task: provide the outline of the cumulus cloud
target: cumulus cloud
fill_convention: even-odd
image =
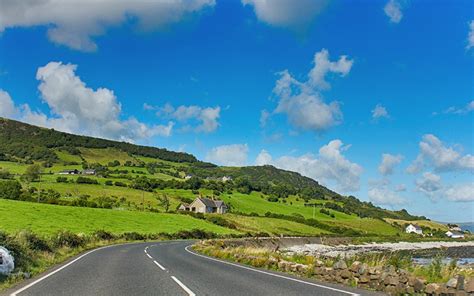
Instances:
[[[467,40],[467,44],[466,48],[468,49],[472,49],[470,48],[474,47],[474,20],[471,20],[469,24],[469,31]]]
[[[372,118],[376,120],[380,118],[389,118],[389,114],[385,107],[382,105],[381,104],[377,104],[371,112],[372,112]]]
[[[397,0],[389,0],[384,7],[384,11],[385,13],[389,18],[391,23],[399,23],[401,20],[403,16],[401,3]]]
[[[443,187],[440,176],[432,173],[430,172],[426,172],[422,174],[424,175],[420,178],[415,181],[416,186],[416,190],[421,192],[425,194],[431,198],[434,198],[440,191]]]
[[[379,205],[394,206],[398,206],[403,205],[407,203],[406,199],[405,199],[395,192],[386,187],[382,187],[380,188],[376,187],[369,190],[368,193],[369,200],[375,204]]]
[[[407,173],[419,173],[424,167],[433,167],[436,172],[459,171],[465,170],[470,171],[474,170],[474,156],[470,154],[462,155],[462,153],[454,148],[445,146],[444,143],[435,136],[431,134],[427,134],[423,136],[422,140],[419,144],[420,152],[417,157],[407,169]]]
[[[76,74],[77,65],[69,64],[64,64],[60,62],[51,62],[44,66],[38,68],[36,77],[40,82],[39,89],[43,102],[48,105],[52,117],[38,111],[32,111],[28,105],[21,106],[16,118],[32,124],[68,132],[132,142],[136,140],[144,139],[156,136],[170,136],[174,123],[170,122],[166,125],[157,125],[149,126],[132,117],[125,120],[120,119],[121,105],[118,101],[113,91],[106,88],[99,88],[95,90],[87,86]]]
[[[170,103],[162,107],[154,107],[145,103],[144,108],[146,110],[154,110],[158,109],[157,114],[158,116],[173,119],[185,124],[187,124],[181,129],[184,131],[191,130],[197,132],[209,133],[215,131],[220,125],[218,121],[220,116],[221,108],[218,106],[213,108],[211,107],[202,107],[193,105],[189,106],[182,105],[175,108]],[[195,123],[194,126],[190,124]]]
[[[123,1],[103,0],[87,1],[65,0],[32,0],[24,1],[6,0],[0,2],[0,33],[8,28],[19,27],[46,26],[48,37],[52,42],[70,47],[77,50],[86,51],[94,51],[98,47],[92,38],[105,34],[108,27],[117,26],[129,20],[137,24],[138,28],[144,30],[153,30],[180,21],[185,15],[199,11],[206,7],[214,6],[215,0],[158,1]]]
[[[385,176],[393,174],[394,168],[403,160],[403,156],[399,154],[398,155],[394,155],[386,153],[388,154],[382,154],[382,159],[381,163],[378,168],[378,169],[381,174]]]
[[[311,154],[307,154],[297,157],[289,156],[285,156],[275,159],[265,150],[261,151],[256,160],[256,165],[262,165],[269,164],[282,169],[298,172],[305,176],[312,178],[323,183],[335,183],[338,189],[346,192],[359,190],[360,184],[360,177],[363,171],[361,166],[348,160],[342,153],[350,147],[343,145],[342,141],[336,139],[321,147],[317,156]]]
[[[450,187],[445,190],[444,194],[448,200],[454,201],[457,202],[470,202],[474,201],[474,182],[469,182],[471,183],[461,184],[455,185]]]
[[[8,92],[4,91],[5,90],[0,89],[0,117],[10,117],[14,115],[17,111],[15,105]]]
[[[207,153],[206,160],[220,165],[227,166],[242,166],[246,165],[247,161],[248,153],[248,144],[232,144],[230,145],[224,145],[212,148],[212,150]]]
[[[326,6],[329,2],[329,0],[301,0],[297,1],[291,0],[274,0],[270,1],[264,0],[242,0],[242,4],[252,6],[257,17],[261,21],[273,26],[284,27],[289,27],[295,29],[305,29]]]
[[[330,61],[328,51],[324,49],[314,55],[314,67],[310,70],[307,81],[301,82],[296,79],[286,70],[279,73],[280,77],[277,81],[275,86],[273,92],[278,101],[278,105],[274,113],[286,114],[289,122],[295,127],[304,130],[319,131],[323,131],[333,126],[341,123],[343,115],[340,109],[340,104],[336,101],[326,103],[322,98],[320,91],[331,87],[326,80],[326,76],[330,74],[335,74],[343,77],[349,73],[354,60],[349,60],[346,56],[342,56],[336,61]]]

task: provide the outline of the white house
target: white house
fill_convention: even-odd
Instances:
[[[462,239],[464,238],[464,234],[461,232],[455,231],[451,231],[451,230],[444,233],[449,237],[455,239]]]
[[[415,233],[421,235],[423,234],[423,232],[420,226],[411,224],[409,224],[406,228],[406,233]]]
[[[180,205],[178,209],[184,211],[189,211],[197,213],[211,213],[224,214],[227,212],[228,208],[226,204],[223,201],[219,200],[214,200],[206,198],[204,198],[198,197],[200,198],[196,198],[190,205],[184,203]]]
[[[222,178],[222,182],[225,182],[233,180],[232,179],[232,177],[228,176],[223,176]]]

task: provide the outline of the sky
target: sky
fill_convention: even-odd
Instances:
[[[0,116],[72,133],[108,138],[192,153],[201,160],[229,166],[270,164],[280,168],[299,172],[342,194],[351,195],[390,209],[406,209],[415,214],[446,222],[474,222],[474,5],[472,1],[355,0],[271,0],[89,1],[65,0],[22,1],[0,0]]]

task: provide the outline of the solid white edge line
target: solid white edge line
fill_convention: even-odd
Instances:
[[[188,250],[192,246],[188,246],[184,248],[188,253],[204,258],[218,262],[249,270],[260,273],[289,280],[309,285],[327,289],[347,294],[355,296],[360,296],[360,294],[355,293],[338,289],[305,281],[289,277],[260,270],[237,264],[221,260],[210,257],[195,253],[195,252]]]
[[[164,271],[166,270],[162,265],[155,260],[153,262],[161,269]]]
[[[109,246],[106,246],[95,249],[92,250],[80,256],[66,264],[55,270],[49,273],[29,284],[21,288],[10,294],[10,296],[15,296],[31,287],[36,284],[55,274],[76,262],[82,258],[96,251],[107,248],[112,247],[118,245],[113,245]]]
[[[190,296],[195,296],[195,294],[179,280],[174,276],[171,276],[172,279]]]

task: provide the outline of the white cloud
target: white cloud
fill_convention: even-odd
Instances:
[[[0,89],[0,117],[10,117],[14,115],[17,111],[13,101],[8,93],[9,92],[3,91],[5,90]]]
[[[381,163],[378,168],[378,169],[381,174],[385,176],[393,174],[394,168],[403,160],[403,156],[399,154],[398,155],[394,155],[386,153],[388,154],[382,154],[382,159]]]
[[[395,191],[398,192],[403,192],[407,190],[407,188],[405,184],[399,184],[395,186]]]
[[[471,112],[474,111],[474,100],[468,103],[463,107],[458,107],[452,106],[443,111],[444,114],[466,114]],[[435,112],[434,115],[439,114]]]
[[[382,205],[397,206],[406,204],[407,202],[404,198],[400,196],[395,192],[391,190],[386,187],[382,187],[380,188],[373,188],[368,191],[368,196],[370,201],[378,205]]]
[[[279,73],[280,77],[277,81],[273,91],[278,100],[278,105],[274,112],[286,114],[290,123],[295,127],[305,130],[319,131],[323,131],[342,122],[342,113],[338,102],[325,103],[320,93],[321,90],[330,88],[329,83],[324,79],[328,74],[332,73],[344,76],[349,73],[354,60],[348,60],[346,56],[341,56],[337,62],[330,62],[328,50],[324,49],[314,55],[314,66],[308,74],[308,79],[305,83],[297,80],[286,70]]]
[[[271,115],[267,110],[263,110],[261,111],[260,122],[260,127],[262,127],[262,128],[266,126],[268,120]]]
[[[130,20],[143,30],[153,30],[181,20],[185,15],[199,11],[206,7],[214,6],[215,0],[160,1],[121,1],[105,0],[83,1],[71,0],[11,1],[0,1],[0,33],[6,29],[16,27],[46,26],[49,39],[58,44],[65,45],[71,48],[83,51],[94,51],[98,47],[92,38],[105,34],[108,27],[117,26]]]
[[[163,107],[154,107],[147,105],[148,110],[150,107],[160,110],[157,113],[158,116],[163,116],[174,119],[180,122],[184,123],[188,123],[191,121],[195,121],[198,123],[194,126],[186,125],[183,130],[192,130],[196,132],[200,132],[209,133],[215,131],[220,125],[218,121],[220,114],[221,108],[218,106],[214,108],[209,107],[191,106],[186,106],[182,105],[176,108],[169,104],[167,104]]]
[[[15,118],[32,124],[50,128],[54,128],[61,131],[132,142],[136,140],[145,139],[155,136],[171,136],[174,123],[169,121],[167,125],[157,125],[149,126],[132,117],[125,120],[120,119],[121,105],[118,101],[113,91],[106,88],[91,89],[75,73],[77,66],[72,64],[64,64],[60,62],[51,62],[43,67],[38,68],[36,78],[40,81],[39,88],[43,102],[47,104],[52,117],[38,111],[32,111],[28,105],[20,106],[18,114]]]
[[[420,152],[417,157],[407,169],[407,173],[418,173],[425,167],[433,167],[436,172],[457,171],[466,170],[470,171],[474,170],[474,156],[470,154],[463,155],[458,151],[452,147],[447,147],[435,136],[431,134],[427,134],[423,136],[422,140],[419,144]]]
[[[255,162],[255,165],[259,166],[271,164],[272,162],[272,156],[265,150],[261,150],[261,151],[258,155]]]
[[[270,1],[266,0],[242,0],[242,4],[252,6],[257,17],[261,21],[273,26],[288,27],[295,29],[305,29],[326,6],[329,2],[329,0],[300,0],[296,1],[292,0],[274,0]]]
[[[334,182],[338,189],[346,192],[359,190],[360,184],[360,177],[363,171],[361,166],[348,160],[342,153],[347,150],[350,146],[344,146],[340,140],[333,140],[319,149],[319,154],[316,156],[308,154],[297,157],[289,156],[283,156],[275,160],[268,152],[263,150],[258,156],[256,160],[257,165],[271,164],[279,168],[294,171],[323,183],[329,183]]]
[[[377,104],[371,112],[372,112],[372,118],[374,119],[385,118],[389,118],[389,116],[388,112],[384,106],[380,104]]]
[[[468,43],[466,47],[468,49],[474,47],[474,20],[471,20],[469,24],[469,30],[467,42]]]
[[[454,201],[457,202],[470,202],[474,201],[474,182],[470,182],[470,183],[454,185],[445,190],[444,194],[448,200]]]
[[[401,3],[397,0],[389,0],[384,7],[384,11],[386,15],[390,18],[390,22],[395,23],[399,23],[401,20],[403,16]]]
[[[220,165],[229,166],[243,166],[247,164],[248,148],[247,144],[234,144],[230,145],[224,145],[216,147],[209,151],[206,157],[206,160]]]
[[[428,172],[424,172],[426,173],[423,173],[422,177],[416,180],[415,182],[416,186],[416,190],[421,192],[434,199],[434,198],[440,191],[443,187],[441,180],[441,177],[435,174]]]

